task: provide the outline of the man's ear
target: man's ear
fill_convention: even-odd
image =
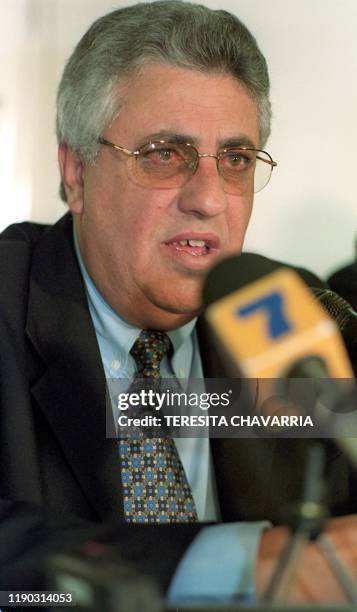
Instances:
[[[66,143],[60,143],[58,150],[58,157],[61,174],[67,198],[67,203],[72,213],[81,214],[83,209],[83,164],[77,153],[72,150]]]

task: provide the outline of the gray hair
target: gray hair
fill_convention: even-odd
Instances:
[[[237,17],[223,10],[212,10],[204,6],[179,0],[159,0],[155,2],[142,3],[116,10],[95,21],[79,42],[67,63],[58,89],[56,130],[58,142],[67,144],[79,155],[83,162],[94,163],[98,152],[98,138],[119,113],[122,100],[120,93],[125,80],[149,62],[164,63],[183,68],[198,70],[202,72],[220,72],[229,74],[243,83],[257,105],[259,116],[260,146],[264,146],[270,133],[271,111],[269,96],[269,77],[266,62],[253,36]],[[60,192],[62,199],[67,200],[62,182]]]

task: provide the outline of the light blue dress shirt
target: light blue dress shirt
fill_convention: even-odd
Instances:
[[[186,601],[227,601],[239,599],[250,600],[254,598],[254,569],[257,547],[262,530],[270,524],[267,522],[217,524],[203,528],[187,550],[178,567],[171,583],[168,594],[169,602],[182,604]],[[107,379],[128,379],[129,383],[135,376],[136,366],[130,351],[141,330],[127,323],[114,311],[99,292],[88,274],[81,256],[77,239],[74,231],[75,250],[85,285],[89,309],[95,330],[105,372]],[[221,518],[216,490],[214,472],[208,437],[201,438],[176,438],[175,443],[191,489],[200,522],[217,522]],[[170,365],[166,356],[161,365],[161,375],[165,378],[175,377],[179,379],[196,378],[203,378],[202,366],[195,327],[196,319],[175,330],[168,332],[174,351]]]

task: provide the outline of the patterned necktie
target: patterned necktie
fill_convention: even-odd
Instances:
[[[197,515],[191,491],[173,439],[169,437],[146,437],[140,435],[119,440],[122,471],[122,478],[124,505],[124,513],[126,521],[138,523],[161,523],[192,522],[197,521]],[[134,345],[131,351],[137,365],[138,377],[148,382],[151,388],[157,385],[160,380],[160,365],[163,358],[171,348],[171,341],[164,332],[149,330],[143,330]]]

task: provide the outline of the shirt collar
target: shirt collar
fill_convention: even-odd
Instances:
[[[98,290],[88,273],[81,255],[74,224],[74,244],[76,254],[86,290],[89,307],[97,337],[107,346],[107,350],[116,355],[125,368],[129,357],[130,350],[142,330],[132,325],[126,321],[111,307]],[[176,376],[180,378],[188,378],[191,367],[193,352],[192,334],[197,320],[196,318],[186,324],[174,330],[169,331],[168,335],[173,345],[174,353],[172,360],[172,367]]]

